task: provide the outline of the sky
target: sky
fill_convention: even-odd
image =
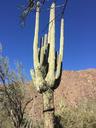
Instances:
[[[69,0],[68,3],[64,16],[65,25],[65,29],[64,38],[65,36],[64,48],[63,69],[66,70],[81,70],[91,68],[96,68],[96,0]],[[0,42],[2,43],[3,49],[3,54],[8,57],[10,61],[10,64],[13,68],[16,61],[22,62],[25,72],[27,75],[29,79],[30,77],[30,70],[33,66],[33,48],[32,50],[33,44],[34,33],[35,19],[35,12],[32,13],[27,17],[25,26],[23,29],[20,25],[20,17],[19,17],[21,13],[20,5],[24,4],[26,0],[19,0],[21,1],[13,0],[0,0]],[[49,13],[48,8],[47,10],[48,6],[47,4],[41,11],[40,18],[40,28],[39,37],[41,37],[48,30],[45,30],[46,24],[48,23]],[[60,20],[57,19],[56,24],[56,48],[58,51],[59,47],[59,39],[60,33],[59,35],[60,29]],[[65,0],[57,0],[57,4],[61,4]],[[56,10],[56,14],[60,13],[60,8]]]

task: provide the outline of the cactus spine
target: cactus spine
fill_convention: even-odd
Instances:
[[[62,69],[63,52],[64,40],[64,19],[61,19],[61,24],[60,47],[59,54],[56,54],[55,49],[55,3],[52,3],[50,11],[50,21],[48,35],[46,33],[42,39],[41,44],[41,46],[38,52],[38,42],[39,24],[39,15],[40,11],[39,6],[37,7],[36,14],[36,21],[35,28],[34,43],[33,47],[34,53],[34,69],[30,70],[34,85],[39,93],[41,93],[43,97],[43,105],[44,123],[44,128],[54,128],[54,91],[59,85],[61,77]]]

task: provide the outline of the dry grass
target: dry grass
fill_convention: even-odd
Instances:
[[[61,110],[62,111],[58,112],[57,116],[59,117],[61,126],[60,128],[96,128],[96,100],[89,100],[91,101],[86,101],[79,104],[77,107],[73,108],[64,104],[65,103],[60,104]]]

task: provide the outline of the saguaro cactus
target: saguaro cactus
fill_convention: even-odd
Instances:
[[[54,110],[55,112],[54,105],[54,91],[59,85],[61,77],[62,71],[62,66],[63,54],[64,36],[64,20],[62,17],[61,22],[61,26],[60,45],[60,49],[58,53],[56,52],[55,51],[55,3],[52,3],[50,10],[50,14],[49,29],[48,34],[45,34],[43,38],[42,36],[40,48],[38,48],[38,42],[39,24],[39,18],[40,10],[39,6],[37,7],[36,14],[35,32],[34,39],[33,52],[34,58],[33,63],[34,61],[34,69],[30,70],[34,85],[39,93],[41,93],[43,97],[43,105],[44,123],[44,128],[54,128],[55,125],[54,120]]]

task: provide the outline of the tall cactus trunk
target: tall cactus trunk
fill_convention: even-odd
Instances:
[[[44,36],[44,39],[41,46],[39,52],[38,49],[39,25],[39,14],[40,10],[39,6],[37,7],[36,14],[35,34],[34,37],[33,51],[34,59],[34,70],[29,71],[31,72],[31,73],[34,85],[39,93],[41,93],[43,97],[43,106],[44,124],[44,128],[54,128],[55,126],[54,117],[55,119],[54,112],[54,90],[59,86],[61,78],[62,70],[63,53],[64,41],[64,19],[61,19],[61,30],[60,35],[61,33],[60,40],[60,49],[58,54],[56,55],[55,56],[55,52],[58,53],[55,50],[55,3],[52,3],[50,10],[49,30],[47,35]]]
[[[44,112],[43,110],[44,120],[44,128],[54,128],[54,92],[50,90],[47,90],[47,91],[43,93],[43,105],[44,109],[43,107]]]

